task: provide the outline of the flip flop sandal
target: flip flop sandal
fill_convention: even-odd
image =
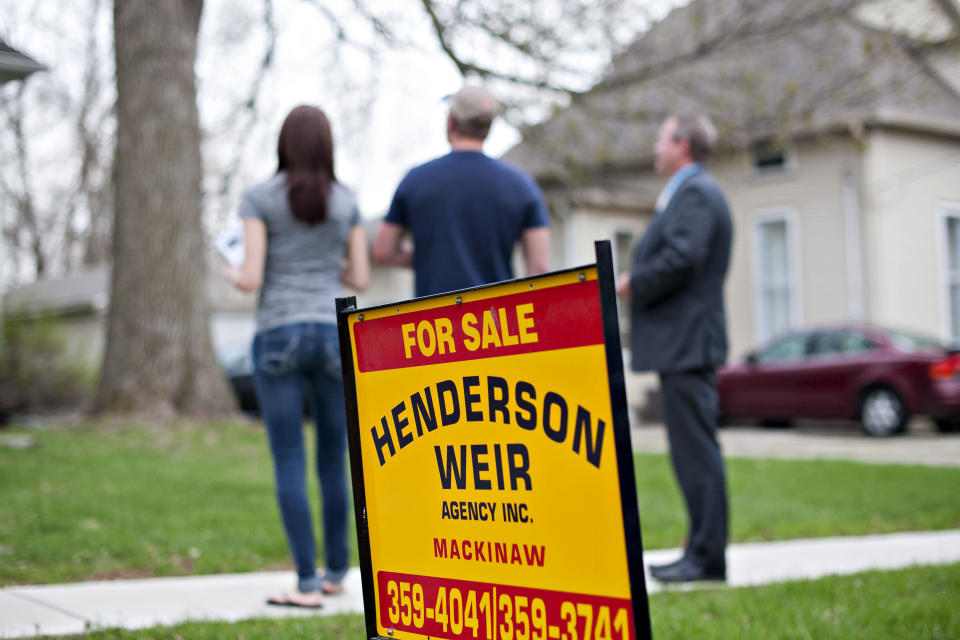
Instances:
[[[345,589],[343,582],[334,582],[325,580],[321,580],[321,590],[324,595],[338,595],[343,593]]]
[[[307,594],[302,594],[294,595],[286,591],[285,593],[269,596],[266,601],[268,605],[313,609],[318,609],[323,607],[322,601],[312,602],[298,598],[307,596]]]

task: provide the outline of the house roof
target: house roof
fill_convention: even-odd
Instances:
[[[60,313],[95,312],[105,309],[109,301],[110,271],[106,265],[79,270],[64,277],[46,280],[41,280],[11,288],[4,295],[3,305],[6,313],[16,315],[21,314],[29,316],[50,313]]]
[[[34,72],[45,69],[46,67],[30,57],[11,47],[2,40],[0,40],[0,85],[9,81],[22,79]]]
[[[60,315],[98,313],[106,310],[110,302],[111,266],[104,264],[97,266],[80,268],[64,275],[36,281],[12,287],[2,294],[4,312],[11,315],[33,316],[51,314]],[[213,312],[253,312],[256,304],[256,296],[238,291],[221,275],[223,259],[209,250],[207,254],[206,283],[207,295]]]
[[[925,57],[932,49],[955,46],[956,40],[931,42],[870,24],[857,15],[857,0],[822,0],[796,3],[789,0],[697,0],[674,11],[641,37],[609,67],[601,81],[547,121],[524,132],[524,140],[505,155],[506,159],[531,171],[539,180],[572,183],[603,170],[651,166],[656,130],[666,115],[680,111],[707,113],[716,122],[723,144],[738,148],[759,139],[810,134],[842,127],[885,124],[950,132],[960,138],[960,96],[955,88],[938,75]]]

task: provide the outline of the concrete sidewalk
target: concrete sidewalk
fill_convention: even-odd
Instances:
[[[256,617],[273,617],[326,614],[363,611],[359,568],[348,573],[345,594],[328,598],[323,610],[300,610],[267,606],[264,601],[267,594],[288,589],[294,581],[290,571],[136,580],[121,580],[71,584],[9,587],[0,589],[0,639],[58,634],[75,634],[98,628],[120,627],[131,629],[173,624],[190,620],[220,620],[233,621]],[[801,540],[733,545],[728,550],[728,586],[748,586],[795,579],[810,579],[830,575],[855,573],[873,569],[896,569],[910,566],[960,562],[960,530]],[[668,562],[678,557],[678,550],[657,550],[645,552],[645,562],[654,564]],[[649,592],[660,591],[662,587],[647,575]]]
[[[776,429],[739,425],[733,425],[720,429],[718,433],[724,455],[728,457],[796,459],[842,460],[876,464],[898,464],[955,467],[960,466],[960,433],[943,434],[937,433],[917,418],[907,434],[893,438],[873,438],[863,435],[857,428],[844,424],[829,426],[818,423],[802,423],[795,428]],[[666,430],[662,424],[634,425],[631,429],[631,441],[635,452],[663,453],[668,450]]]

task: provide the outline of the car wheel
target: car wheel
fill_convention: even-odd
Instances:
[[[874,387],[866,390],[863,394],[860,407],[860,417],[863,428],[866,433],[875,437],[886,437],[900,434],[905,431],[909,415],[907,408],[900,395],[894,390],[888,387]]]

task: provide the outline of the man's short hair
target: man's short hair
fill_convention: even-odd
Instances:
[[[708,117],[704,115],[679,114],[674,116],[676,123],[676,127],[673,133],[673,141],[688,140],[690,157],[695,161],[702,161],[707,157],[716,145],[718,135],[715,127]]]
[[[493,121],[499,113],[500,106],[496,99],[483,87],[476,85],[466,85],[449,98],[450,110],[450,115],[453,121],[454,129],[460,135],[474,139],[483,140],[487,137]]]

